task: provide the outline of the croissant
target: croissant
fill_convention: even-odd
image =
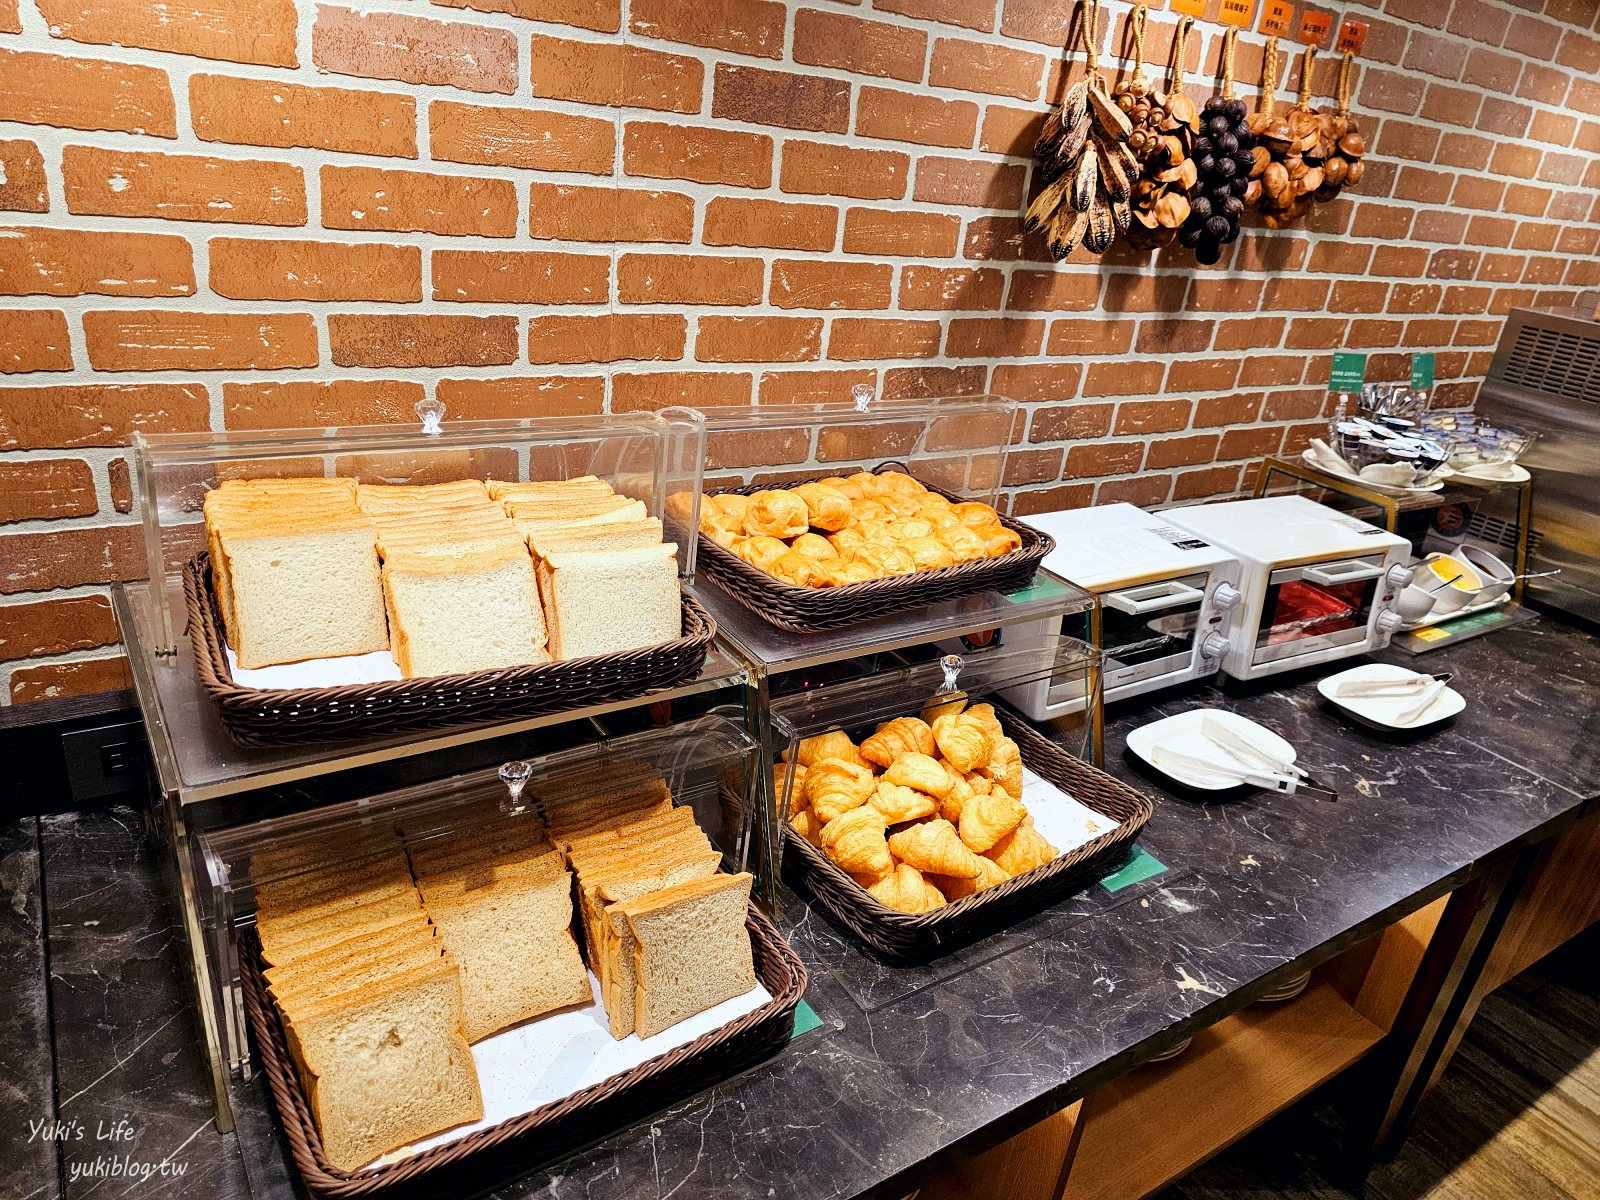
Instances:
[[[932,570],[954,565],[956,561],[954,556],[944,544],[929,536],[908,538],[902,544],[902,548],[911,558],[917,571]]]
[[[904,754],[916,753],[931,756],[935,749],[934,734],[928,725],[917,717],[898,717],[880,726],[876,732],[861,743],[860,754],[870,762],[886,768]]]
[[[828,565],[799,552],[790,551],[767,565],[766,570],[773,576],[800,587],[817,588],[832,586],[833,574]]]
[[[814,812],[809,809],[803,809],[791,815],[790,823],[797,833],[813,845],[820,845],[820,839],[824,826]]]
[[[938,717],[949,714],[958,714],[963,711],[967,701],[965,694],[956,694],[932,700],[921,712],[921,719],[931,725]]]
[[[819,482],[800,484],[793,491],[807,507],[809,525],[828,531],[835,531],[844,527],[852,517],[852,502],[849,496],[833,487]]]
[[[774,764],[772,771],[773,797],[775,802],[781,805],[784,801],[786,789],[792,784],[792,789],[789,793],[788,811],[792,814],[804,808],[807,803],[804,785],[806,767],[796,763],[781,762]]]
[[[867,768],[839,759],[823,759],[809,768],[806,777],[806,795],[811,807],[827,826],[843,815],[866,804],[876,785],[874,777]]]
[[[938,531],[936,536],[950,551],[958,561],[973,561],[987,557],[983,539],[966,526],[957,523],[945,529]]]
[[[985,555],[992,558],[1021,549],[1021,537],[1016,531],[998,525],[981,528],[978,532],[983,542]]]
[[[1003,790],[1014,798],[1020,800],[1024,783],[1023,768],[1019,749],[1015,741],[1009,738],[1001,738],[995,745],[987,762],[980,767],[983,774],[1000,786]]]
[[[1006,736],[992,704],[985,702],[972,705],[967,711],[970,717],[980,722],[989,733],[993,740],[998,741]]]
[[[921,872],[902,862],[892,872],[866,890],[884,905],[912,914],[921,914],[944,906],[946,902],[943,893],[925,880]]]
[[[722,493],[708,498],[722,514],[737,521],[742,522],[747,513],[751,497],[737,493]]]
[[[911,753],[896,759],[888,768],[884,776],[889,782],[916,789],[940,799],[945,798],[955,786],[958,778],[931,756],[918,753]]]
[[[879,811],[890,825],[899,824],[935,814],[939,808],[939,802],[925,793],[880,779],[869,803]]]
[[[838,556],[838,550],[828,539],[813,533],[805,533],[793,539],[790,545],[790,550],[818,560],[828,560]]]
[[[996,510],[989,505],[977,502],[963,502],[953,505],[952,510],[962,523],[976,530],[986,526],[999,524],[999,516]]]
[[[955,785],[945,797],[940,800],[938,815],[954,824],[959,823],[966,804],[978,791],[967,778],[957,775]],[[984,779],[985,791],[990,784]]]
[[[1030,816],[1011,833],[986,852],[986,856],[1013,877],[1049,862],[1057,856],[1057,851],[1033,826]]]
[[[800,740],[794,759],[803,767],[809,767],[822,759],[837,758],[866,768],[871,766],[860,754],[855,744],[843,730],[835,729]]]
[[[903,829],[888,839],[888,848],[895,857],[919,870],[941,875],[968,878],[976,877],[980,870],[976,856],[961,840],[954,826],[946,820],[935,819]]]
[[[764,570],[773,562],[789,552],[788,545],[777,538],[763,535],[749,537],[735,548],[735,553],[745,561]]]
[[[912,557],[904,550],[896,546],[870,543],[856,551],[854,558],[865,563],[883,576],[894,575],[909,575],[917,569]]]
[[[872,806],[852,810],[825,824],[820,837],[820,844],[825,853],[844,870],[853,874],[880,876],[890,871],[895,866],[885,839],[887,826],[881,814]]]
[[[974,878],[939,876],[929,876],[928,881],[938,888],[950,903],[1003,882],[1009,877],[1004,870],[991,860],[980,856],[978,860],[980,865],[979,875]]]
[[[751,494],[744,521],[746,532],[752,535],[765,535],[783,538],[798,536],[808,530],[808,515],[805,502],[791,491],[765,490]]]
[[[1016,829],[1029,814],[1019,801],[1003,790],[993,789],[985,793],[975,796],[965,805],[959,821],[959,835],[964,843],[976,853],[983,854]]]
[[[960,714],[941,716],[931,726],[933,736],[940,752],[955,770],[964,774],[989,761],[993,748],[993,739],[983,723],[969,710]]]

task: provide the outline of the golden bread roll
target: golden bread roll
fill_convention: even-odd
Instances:
[[[984,527],[977,531],[982,540],[986,557],[993,558],[1021,549],[1021,536],[1015,531],[998,525]]]
[[[745,561],[764,570],[773,562],[790,552],[787,544],[778,538],[764,535],[749,536],[734,548],[734,552]]]
[[[882,483],[882,487],[887,493],[904,495],[919,496],[927,493],[925,486],[908,474],[896,471],[885,471],[876,476]]]
[[[873,581],[879,577],[876,571],[864,562],[852,559],[844,561],[835,560],[829,563],[833,576],[834,587]]]
[[[931,522],[923,518],[912,516],[890,521],[889,527],[898,541],[904,542],[914,538],[932,537],[934,530]]]
[[[975,878],[980,872],[977,856],[961,841],[954,826],[944,819],[935,819],[919,824],[913,825],[889,837],[887,849],[898,859],[925,872],[954,877]]]
[[[947,506],[944,510],[932,509],[925,509],[919,510],[918,516],[923,520],[927,521],[936,535],[955,527],[966,528],[950,510]]]
[[[914,498],[906,495],[895,493],[885,493],[881,498],[880,503],[892,516],[902,518],[910,518],[918,516],[920,509]]]
[[[856,522],[852,528],[858,531],[867,542],[893,546],[897,541],[893,527],[887,520],[878,518],[866,518]]]
[[[820,481],[845,495],[855,503],[865,499],[865,494],[858,483],[842,477],[830,477]]]
[[[889,907],[912,914],[919,914],[933,911],[944,906],[946,901],[942,892],[926,880],[920,871],[902,862],[889,875],[866,889],[874,898]]]
[[[935,533],[936,539],[943,543],[959,562],[975,561],[988,556],[983,539],[976,533],[967,527],[958,523]]]
[[[850,521],[852,514],[852,501],[850,497],[836,488],[819,482],[798,485],[793,491],[806,505],[810,526],[830,532],[840,530]]]
[[[984,794],[975,796],[965,805],[959,824],[959,835],[964,843],[977,854],[983,854],[1015,830],[1028,815],[1021,803],[1006,792],[997,787]]]
[[[869,498],[853,502],[852,513],[854,522],[858,523],[865,520],[885,520],[890,514],[888,508],[875,499]]]
[[[880,576],[903,575],[912,574],[917,568],[910,554],[898,546],[875,543],[869,543],[858,550],[853,557],[856,560],[864,562],[875,570]]]
[[[749,496],[749,504],[744,517],[744,525],[746,533],[784,538],[797,536],[808,531],[808,517],[805,502],[792,492],[777,490],[763,490]]]
[[[866,804],[876,788],[876,780],[870,770],[841,759],[824,759],[809,768],[805,779],[806,795],[812,809],[825,824],[829,824],[841,816]]]
[[[833,572],[827,565],[802,553],[790,551],[767,565],[766,570],[775,577],[799,587],[812,588],[828,587],[833,585]]]
[[[932,729],[919,718],[902,716],[881,725],[874,734],[864,739],[860,747],[860,753],[867,761],[882,767],[887,767],[904,754],[917,753],[930,756],[934,753],[936,743]]]
[[[912,537],[901,543],[901,547],[910,557],[916,571],[932,570],[955,565],[956,559],[947,546],[933,537]]]
[[[793,539],[789,546],[792,551],[817,560],[828,560],[839,556],[836,547],[826,538],[814,533],[805,533]]]
[[[750,503],[750,497],[737,493],[720,493],[710,498],[716,507],[721,513],[742,523]]]
[[[870,472],[862,471],[848,476],[846,481],[860,489],[864,499],[873,499],[881,495],[884,490],[883,478]]]
[[[737,553],[738,546],[750,539],[736,529],[732,529],[722,526],[712,525],[708,526],[703,520],[701,527],[702,532],[714,542],[724,548]]]
[[[852,553],[868,540],[861,530],[854,526],[847,526],[839,531],[829,534],[827,539],[837,553],[843,556]]]
[[[820,836],[820,844],[825,853],[844,870],[853,874],[882,875],[894,866],[886,841],[887,823],[877,809],[869,805],[850,810],[825,823]]]
[[[888,824],[893,825],[935,815],[940,803],[925,793],[880,779],[868,802],[883,815]]]
[[[993,507],[979,502],[963,502],[952,505],[952,510],[962,523],[976,530],[986,526],[999,524],[999,515]]]
[[[952,507],[952,502],[944,496],[932,491],[925,491],[916,497],[919,510],[925,515],[936,513],[948,513]]]

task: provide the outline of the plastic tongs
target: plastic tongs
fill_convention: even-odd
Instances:
[[[1238,778],[1239,782],[1286,794],[1303,794],[1319,800],[1337,801],[1337,792],[1311,785],[1305,771],[1291,763],[1275,758],[1214,718],[1204,717],[1201,726],[1201,733],[1241,765],[1236,769],[1210,760],[1196,758],[1159,746],[1152,748],[1152,759],[1158,765],[1169,765],[1204,774]]]
[[[1419,694],[1436,683],[1448,684],[1454,677],[1451,671],[1439,674],[1417,674],[1409,678],[1365,679],[1348,680],[1338,685],[1334,694],[1339,697],[1402,697]]]

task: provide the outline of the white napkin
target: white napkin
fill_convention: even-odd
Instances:
[[[1338,474],[1353,474],[1353,467],[1341,455],[1322,439],[1312,438],[1307,453],[1317,467]]]

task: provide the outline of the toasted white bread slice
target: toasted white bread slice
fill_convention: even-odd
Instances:
[[[515,545],[452,556],[396,551],[385,561],[382,573],[384,591],[395,632],[395,659],[407,678],[497,669],[547,661],[545,628],[534,582],[532,559],[525,546]]]

